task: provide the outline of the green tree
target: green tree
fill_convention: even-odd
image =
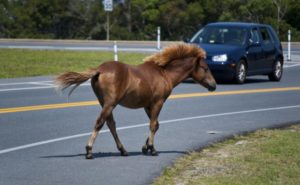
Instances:
[[[192,35],[201,27],[211,22],[224,21],[229,21],[252,22],[270,24],[277,29],[281,39],[286,40],[287,29],[291,29],[293,33],[293,39],[300,40],[300,5],[299,0],[225,0],[221,1],[217,0],[120,0],[114,0],[114,10],[110,14],[110,20],[111,39],[128,39],[137,40],[141,39],[152,40],[156,39],[156,29],[160,25],[162,40],[181,40]],[[103,9],[102,0],[0,0],[0,37],[5,38],[43,38],[66,39],[106,39],[106,17],[107,13]]]
[[[10,32],[9,27],[10,22],[9,19],[10,15],[9,14],[9,4],[8,0],[0,0],[0,38],[3,37],[7,37],[9,34],[9,30]]]
[[[286,14],[285,18],[286,22],[292,26],[293,27],[299,30],[300,30],[300,23],[299,25],[300,19],[300,5],[299,0],[292,0],[288,3],[290,3],[289,9]]]

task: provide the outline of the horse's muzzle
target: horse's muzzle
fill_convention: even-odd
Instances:
[[[216,84],[211,84],[208,86],[208,90],[211,91],[211,92],[216,90]]]

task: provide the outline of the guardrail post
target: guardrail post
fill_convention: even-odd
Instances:
[[[106,38],[108,42],[110,40],[109,35],[110,37],[110,25],[109,21],[110,23],[109,12],[107,12],[106,15],[107,19],[106,26],[107,31],[106,29]]]
[[[160,36],[160,31],[161,33],[160,28],[161,27],[157,27],[157,49],[160,50],[161,49]]]
[[[290,61],[291,61],[291,30],[288,30],[288,53],[287,60]]]
[[[118,61],[118,54],[117,41],[114,41],[114,61]]]

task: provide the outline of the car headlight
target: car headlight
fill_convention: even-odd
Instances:
[[[221,55],[217,55],[212,57],[212,61],[217,62],[226,62],[228,58],[227,55],[228,54],[223,54]]]

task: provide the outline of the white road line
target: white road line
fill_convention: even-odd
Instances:
[[[284,66],[284,68],[288,68],[300,66],[300,64],[296,64],[292,65]]]
[[[19,82],[5,83],[0,83],[0,86],[6,86],[21,85],[27,84],[42,83],[50,83],[54,81],[31,81],[29,82]]]
[[[288,62],[284,62],[284,64],[292,64],[299,63],[299,61],[294,62],[296,61],[286,61]]]
[[[71,46],[42,46],[44,45],[38,46],[21,46],[12,45],[8,46],[0,46],[0,48],[19,49],[28,49],[47,50],[71,50],[78,51],[76,50],[83,51],[87,51],[85,50],[91,51],[89,50],[100,51],[113,51],[113,46],[99,46],[89,47]],[[130,47],[121,47],[120,46],[119,51],[129,51],[148,52],[157,52],[158,50],[153,46],[152,48],[148,48]]]
[[[18,88],[14,88],[0,89],[0,92],[17,91],[22,90],[31,90],[40,89],[44,89],[55,88],[55,85],[51,84],[53,85],[50,84],[42,83],[40,85],[39,83],[40,86],[35,87],[26,87]],[[88,86],[91,84],[89,83],[85,83],[80,86]],[[41,85],[43,85],[42,87]]]
[[[204,115],[197,116],[191,117],[187,117],[183,118],[160,121],[160,125],[170,123],[199,119],[216,117],[227,116],[242,114],[272,111],[290,109],[295,109],[300,108],[300,105],[295,105],[291,106],[287,106],[277,107],[268,108],[256,109],[241,111],[223,113]],[[0,149],[0,154],[3,154],[11,152],[25,149],[43,145],[52,143],[62,141],[78,138],[90,135],[92,133],[88,132],[90,133],[85,133],[79,134],[63,137],[33,143],[5,149],[1,150]],[[149,126],[149,123],[141,123],[143,124],[139,124],[128,126],[122,127],[118,127],[117,130],[124,130],[142,127]],[[101,133],[105,133],[110,131],[106,129],[106,130],[101,131]]]
[[[49,86],[53,87],[55,85],[53,83],[49,82],[48,83],[42,82],[31,82],[27,84],[37,85],[41,86],[39,85],[45,86]]]
[[[56,47],[52,46],[3,46],[5,47],[0,47],[2,48],[17,49],[56,49]]]
[[[54,86],[42,86],[40,87],[31,87],[17,88],[2,89],[0,89],[0,92],[17,91],[22,90],[28,90],[41,89],[45,89],[54,88]]]

